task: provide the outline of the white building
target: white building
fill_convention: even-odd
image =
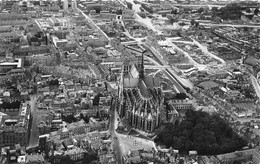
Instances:
[[[62,47],[66,46],[66,45],[68,41],[69,40],[63,39],[59,39],[58,37],[54,36],[52,36],[52,40],[54,45],[56,46],[54,47]]]
[[[77,4],[76,0],[73,0],[71,4],[72,9],[77,9]]]
[[[63,10],[67,10],[68,8],[68,0],[64,0],[63,3]]]

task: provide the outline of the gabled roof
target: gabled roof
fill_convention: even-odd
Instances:
[[[125,78],[124,81],[124,87],[127,88],[134,88],[138,86],[139,78]]]
[[[152,97],[151,96],[151,94],[150,94],[144,81],[143,80],[139,80],[138,87],[142,96],[146,98]]]
[[[160,87],[160,78],[158,77],[145,77],[145,83],[148,88]]]

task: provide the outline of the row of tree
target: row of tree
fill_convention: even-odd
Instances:
[[[228,20],[228,19],[232,20],[236,20],[240,19],[243,14],[241,10],[243,9],[239,4],[235,3],[236,4],[231,4],[219,9],[215,7],[212,8],[212,12],[213,16],[217,16],[224,20]]]
[[[63,115],[62,114],[62,119],[64,122],[71,123],[79,121],[78,120],[74,115],[65,115],[67,116]],[[81,113],[79,118],[80,120],[84,120],[86,122],[84,123],[89,123],[89,117],[87,115],[85,116]],[[97,115],[98,116],[99,116],[98,112]]]
[[[141,7],[145,9],[145,10],[151,14],[153,14],[153,12],[152,8],[151,8],[148,6],[144,4],[141,4]]]
[[[16,101],[9,102],[5,102],[5,101],[1,104],[0,105],[0,109],[19,109],[21,104],[21,101],[16,100]]]
[[[79,162],[77,161],[73,161],[70,157],[69,155],[57,155],[55,156],[51,156],[50,158],[50,162],[53,163],[54,163],[54,160],[55,162],[56,164],[75,164]],[[89,153],[87,152],[86,154],[85,152],[81,163],[84,164],[95,164],[98,159],[97,153]],[[55,161],[59,161],[60,162],[57,162]]]
[[[168,147],[172,147],[179,150],[183,154],[188,154],[189,151],[193,150],[197,150],[199,154],[204,155],[213,155],[231,152],[238,150],[242,148],[247,145],[247,142],[243,139],[236,133],[232,129],[225,121],[216,115],[210,115],[204,112],[188,110],[186,113],[186,119],[180,123],[176,122],[174,125],[170,124],[166,124],[164,128],[158,132],[157,137],[155,140],[156,143],[165,145]]]
[[[120,9],[113,11],[111,9],[110,13],[113,13],[118,15],[122,15],[122,11],[123,13],[122,9]],[[101,14],[100,13],[102,10],[101,6],[96,6],[93,8],[97,14]]]
[[[133,3],[126,2],[127,6],[131,11],[133,6],[132,4]]]
[[[47,80],[47,84],[51,86],[59,86],[59,82],[58,79],[53,79],[48,81]]]
[[[65,115],[67,116],[63,115],[62,116],[62,121],[69,123],[77,122],[78,121],[76,117],[73,115]]]

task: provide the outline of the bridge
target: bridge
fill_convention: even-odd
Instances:
[[[219,27],[229,27],[242,28],[246,27],[251,28],[255,28],[259,29],[260,28],[260,24],[221,24],[207,23],[200,23],[200,25],[204,26]]]
[[[125,46],[129,45],[138,44],[138,41],[129,41],[125,42],[121,42],[122,45],[127,45]]]
[[[222,23],[224,24],[218,23],[211,23],[211,21],[209,20],[193,20],[200,23],[199,24],[202,26],[217,27],[226,27],[241,28],[245,27],[252,28],[260,28],[260,24],[232,24]],[[191,20],[187,19],[179,19],[179,21],[186,22],[191,22]]]
[[[212,9],[213,7],[222,8],[226,6],[226,4],[211,4],[213,5],[207,4],[172,4],[172,6],[179,7],[187,7],[200,8],[204,8],[208,7],[208,8]]]
[[[145,65],[144,68],[147,69],[159,69],[172,68],[169,66],[161,66],[163,65],[159,66],[149,65]]]
[[[189,89],[189,90],[193,88],[193,85],[187,80],[179,77],[173,69],[169,64],[165,62],[163,58],[161,57],[159,53],[155,48],[144,43],[143,46],[150,50],[153,55],[158,61],[158,62],[151,58],[147,56],[145,57],[157,66],[154,67],[160,68],[161,66],[163,73],[164,71],[167,77],[173,82],[180,92],[186,92],[185,89]]]

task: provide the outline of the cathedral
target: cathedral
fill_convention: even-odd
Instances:
[[[161,81],[159,77],[146,77],[144,69],[144,59],[142,54],[142,59],[138,60],[138,62],[130,64],[125,62],[123,67],[124,67],[122,72],[121,77],[119,92],[119,99],[120,103],[119,108],[119,114],[121,118],[127,120],[128,124],[133,127],[140,130],[150,133],[161,124],[162,120],[166,119],[164,116],[165,111],[164,102],[164,98],[162,89],[161,85]]]

